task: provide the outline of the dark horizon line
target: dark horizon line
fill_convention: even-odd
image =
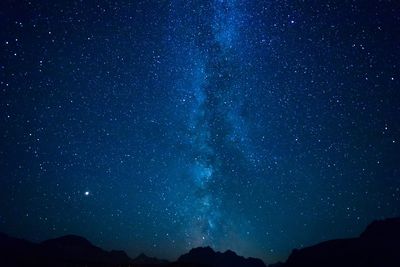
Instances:
[[[177,262],[181,256],[186,254],[196,249],[211,249],[214,253],[218,254],[234,253],[238,256],[247,259],[260,259],[267,265],[272,264],[264,257],[246,256],[239,254],[234,250],[230,248],[223,250],[219,250],[215,249],[210,245],[208,245],[193,247],[185,252],[179,253],[178,254],[177,258],[173,259],[171,257],[161,258],[157,256],[150,256],[143,251],[138,253],[137,256],[133,257],[126,250],[122,250],[112,249],[108,250],[95,244],[87,238],[81,235],[72,233],[52,238],[46,239],[39,241],[33,241],[29,239],[20,237],[16,237],[4,232],[0,231],[0,236],[3,235],[7,237],[13,238],[32,243],[32,244],[39,245],[47,241],[60,239],[68,237],[74,237],[72,238],[82,239],[88,242],[91,246],[96,247],[104,251],[109,252],[116,251],[123,252],[132,260],[136,259],[143,255],[148,258],[160,261],[166,261],[166,263],[170,263]],[[316,245],[334,240],[341,240],[352,239],[360,237],[373,223],[379,222],[383,222],[393,220],[400,220],[400,217],[390,217],[382,219],[376,219],[371,221],[358,236],[348,237],[344,238],[340,237],[332,239],[328,239],[322,240],[313,244],[299,248],[292,248],[291,252],[283,259],[278,260],[277,262],[286,262],[292,253],[297,250],[316,246]]]

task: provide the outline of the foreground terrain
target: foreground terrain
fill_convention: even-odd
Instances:
[[[144,266],[161,267],[195,267],[199,266],[222,267],[266,267],[265,263],[259,259],[242,257],[229,250],[223,253],[215,251],[209,247],[195,248],[180,257],[174,262],[148,257],[142,254],[132,260],[124,251],[106,251],[92,244],[81,236],[69,235],[45,241],[39,244],[25,240],[11,237],[0,233],[0,266],[55,266],[76,267],[91,266],[95,267],[132,266],[139,267]],[[359,237],[326,241],[303,249],[294,249],[285,263],[276,263],[268,266],[293,267],[354,267],[359,266],[382,267],[396,267],[400,266],[400,218],[393,218],[384,220],[372,222]]]

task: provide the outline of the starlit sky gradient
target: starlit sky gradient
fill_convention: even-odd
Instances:
[[[357,236],[371,220],[400,215],[400,1],[383,1],[183,0],[136,1],[42,0],[2,0],[0,6],[0,230],[14,236],[37,241],[72,233],[84,236],[97,245],[107,249],[123,249],[133,257],[141,252],[162,258],[173,259],[193,247],[209,245],[217,250],[232,249],[240,255],[258,257],[269,263],[286,259],[292,249],[307,246],[329,239]]]

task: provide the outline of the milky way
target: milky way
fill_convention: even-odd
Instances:
[[[229,209],[224,203],[224,196],[230,192],[225,192],[224,184],[229,184],[239,178],[235,174],[238,163],[243,161],[253,169],[255,164],[254,153],[250,150],[251,142],[247,135],[248,122],[242,113],[244,102],[242,98],[247,88],[242,84],[243,76],[239,74],[245,69],[243,65],[244,48],[239,45],[245,16],[241,11],[244,5],[235,1],[214,1],[201,7],[204,12],[203,16],[196,15],[190,16],[192,6],[178,1],[174,7],[172,17],[181,17],[183,13],[186,25],[195,25],[195,28],[183,28],[179,34],[174,33],[177,39],[169,35],[167,40],[172,40],[172,57],[182,57],[190,67],[186,67],[177,80],[176,88],[181,102],[178,107],[178,117],[188,115],[181,120],[184,124],[181,134],[183,136],[185,149],[188,154],[184,159],[185,163],[181,169],[184,181],[189,187],[189,191],[185,198],[182,216],[189,218],[184,229],[188,247],[208,245],[222,248],[231,246],[230,242],[235,238],[240,238],[242,229],[236,228],[246,222],[246,218],[239,215],[234,219],[228,217],[225,210]],[[241,169],[241,175],[246,175],[248,166]],[[187,51],[194,56],[187,57]],[[242,242],[243,247],[249,245]],[[186,211],[189,202],[190,209]],[[184,53],[178,52],[183,48]],[[181,137],[177,140],[182,143]],[[195,22],[201,20],[200,24]]]
[[[0,5],[0,121],[0,230],[12,235],[37,241],[66,234],[78,234],[107,249],[125,249],[132,257],[141,252],[172,260],[192,247],[209,245],[218,250],[231,249],[244,256],[260,257],[269,263],[285,259],[293,248],[308,246],[327,239],[355,236],[372,220],[400,215],[399,145],[400,141],[399,6],[393,1],[370,3],[363,1],[262,1],[218,0],[166,1],[30,1],[3,1]]]

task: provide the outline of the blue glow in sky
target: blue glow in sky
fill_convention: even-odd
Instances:
[[[0,230],[12,235],[37,241],[66,234],[78,234],[107,249],[124,249],[133,257],[142,252],[162,258],[173,259],[193,247],[210,245],[217,250],[231,249],[242,255],[262,258],[268,263],[284,260],[293,248],[308,246],[327,239],[355,236],[372,220],[400,215],[399,145],[400,141],[399,48],[399,7],[395,1],[376,2],[356,1],[297,1],[161,0],[157,1],[10,1],[0,4],[0,174]]]

